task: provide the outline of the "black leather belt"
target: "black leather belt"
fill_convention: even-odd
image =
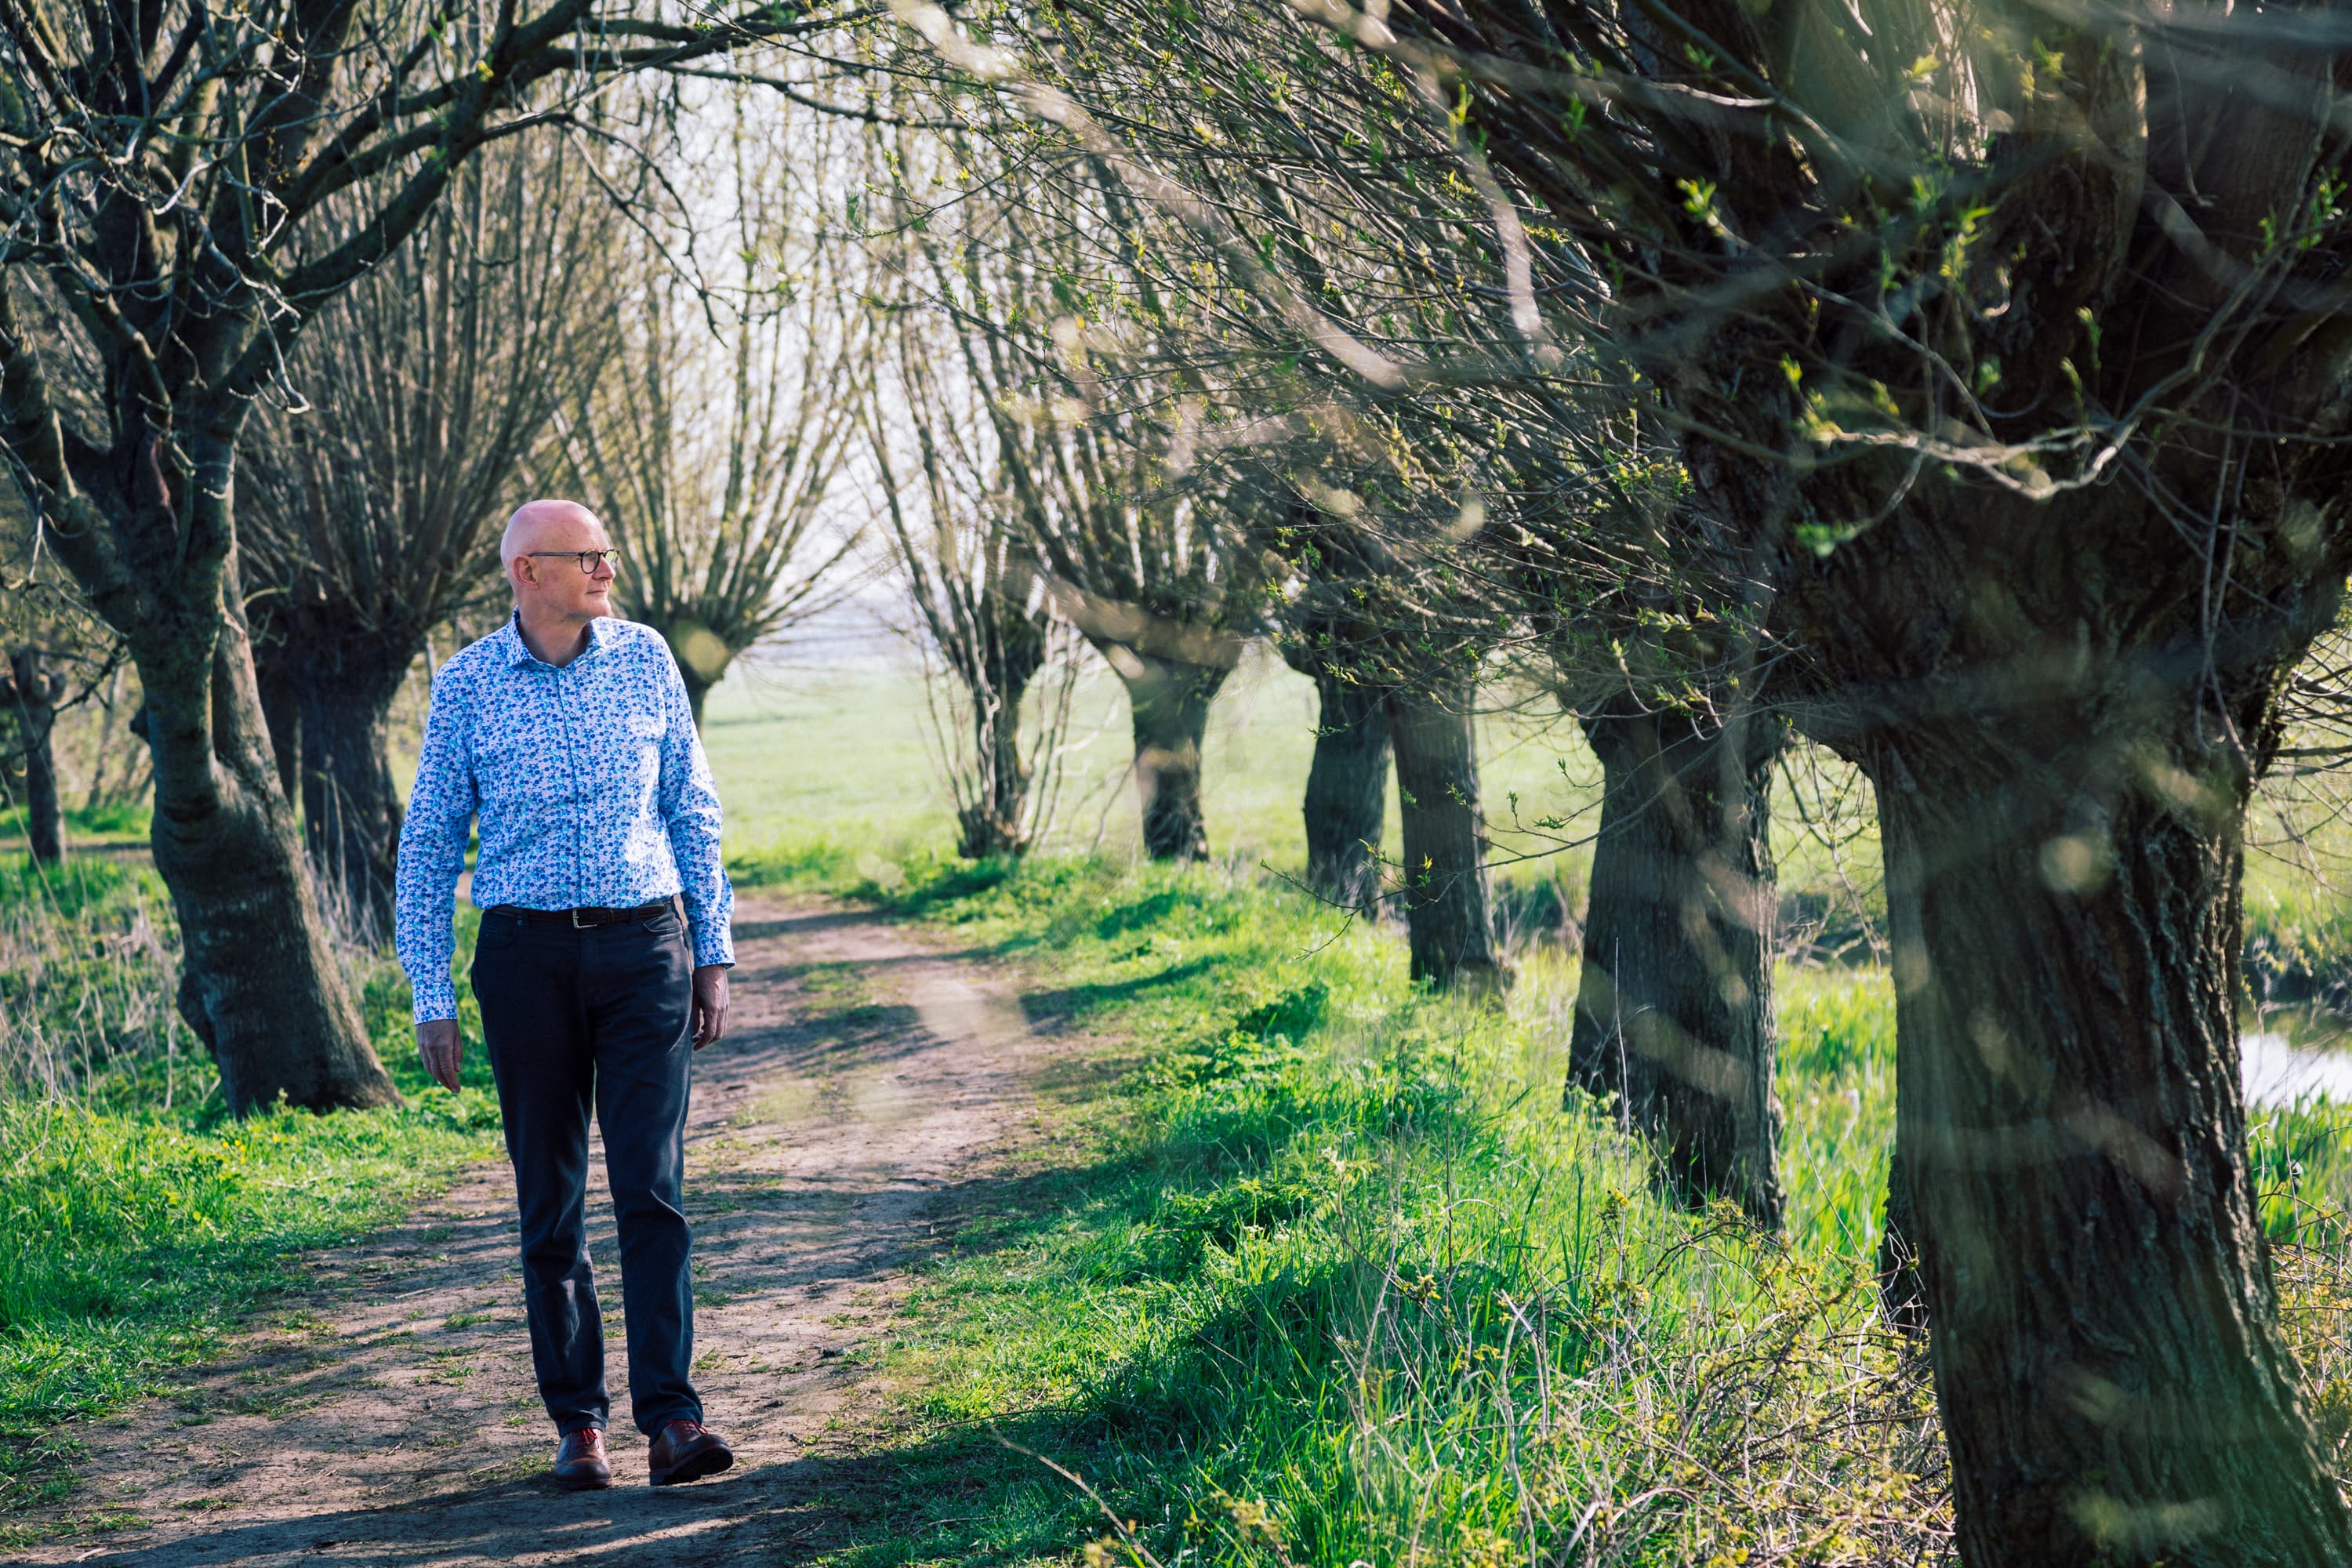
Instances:
[[[542,910],[508,905],[493,906],[486,913],[539,922],[564,925],[578,929],[628,923],[651,919],[674,910],[672,900],[665,900],[628,909],[584,908],[562,910]]]

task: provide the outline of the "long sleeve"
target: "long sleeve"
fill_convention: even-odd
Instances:
[[[690,702],[674,660],[666,660],[665,705],[667,721],[661,750],[659,806],[692,931],[695,966],[734,964],[731,933],[732,891],[720,856],[722,813],[709,765],[693,722]]]
[[[395,941],[400,962],[411,983],[416,1022],[456,1018],[457,1007],[451,969],[454,948],[454,897],[478,801],[465,734],[467,701],[460,679],[435,682],[417,773],[401,831],[395,881]]]

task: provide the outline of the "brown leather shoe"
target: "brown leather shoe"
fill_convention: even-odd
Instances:
[[[597,1489],[611,1486],[613,1471],[605,1450],[604,1431],[589,1426],[563,1435],[551,1472],[557,1485],[566,1490]]]
[[[651,1485],[662,1486],[687,1482],[730,1469],[734,1457],[725,1441],[696,1421],[680,1419],[667,1423],[651,1445],[648,1456]]]

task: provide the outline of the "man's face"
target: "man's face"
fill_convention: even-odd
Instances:
[[[544,521],[528,542],[531,552],[514,562],[514,586],[519,599],[526,599],[539,610],[561,616],[590,618],[612,614],[610,593],[615,572],[610,561],[599,563],[593,573],[583,574],[575,552],[610,549],[611,540],[602,524],[583,512]]]

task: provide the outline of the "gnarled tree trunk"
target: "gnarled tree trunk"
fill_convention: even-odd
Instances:
[[[388,762],[386,719],[402,678],[362,670],[322,670],[317,679],[299,680],[302,804],[307,847],[322,887],[333,890],[354,930],[371,941],[387,940],[392,932],[397,849],[404,810]]]
[[[257,679],[279,778],[301,806],[303,837],[318,886],[353,933],[372,942],[387,940],[392,931],[397,848],[403,809],[388,761],[387,720],[420,636],[410,625],[352,626],[339,605],[300,606],[275,615],[266,638],[256,649]]]
[[[1472,687],[1449,681],[1424,689],[1399,689],[1389,699],[1391,731],[1400,798],[1404,894],[1412,976],[1442,986],[1498,987],[1507,978],[1496,954],[1472,714]]]
[[[1648,710],[1629,695],[1613,699],[1580,721],[1605,775],[1570,1058],[1570,1081],[1597,1093],[1620,1095],[1626,1119],[1655,1146],[1663,1185],[1686,1203],[1728,1198],[1761,1226],[1778,1226],[1784,1202],[1775,1163],[1780,1115],[1773,1083],[1772,935],[1777,886],[1769,840],[1769,783],[1781,737],[1777,723],[1745,715],[1724,728],[1691,715]]]
[[[0,394],[17,474],[58,523],[51,537],[96,610],[123,638],[142,680],[141,731],[153,762],[152,853],[173,900],[182,942],[179,1010],[218,1063],[227,1104],[239,1114],[278,1100],[315,1110],[397,1103],[398,1095],[375,1058],[331,947],[304,866],[293,811],[278,782],[252,658],[235,545],[233,479],[237,434],[247,405],[233,395],[121,420],[104,470],[126,482],[106,497],[110,511],[75,483],[38,358],[8,353]],[[0,289],[0,344],[25,342],[9,289]],[[174,446],[152,421],[173,418]]]
[[[1142,843],[1151,859],[1186,862],[1207,858],[1209,847],[1201,797],[1202,747],[1210,706],[1231,670],[1230,665],[1202,665],[1140,652],[1121,645],[1099,645],[1121,678],[1130,700],[1135,774],[1141,809]]]
[[[53,739],[58,700],[63,694],[63,682],[37,648],[24,648],[10,655],[7,696],[22,737],[26,782],[26,826],[29,853],[36,863],[55,865],[62,859],[62,822],[54,757]]]
[[[969,683],[979,797],[959,809],[959,856],[971,859],[1023,853],[1028,847],[1026,818],[1032,773],[1020,745],[1021,715],[1027,689],[1044,660],[1043,638],[999,636],[982,658],[982,678]]]
[[[225,585],[216,576],[215,601],[184,625],[142,626],[129,638],[140,668],[155,779],[152,842],[156,865],[173,896],[183,942],[179,1010],[217,1061],[229,1108],[241,1114],[278,1100],[313,1110],[397,1103],[398,1096],[372,1051],[305,868],[294,813],[278,785],[231,560]]]
[[[291,660],[279,652],[278,645],[266,637],[256,643],[255,653],[257,694],[267,728],[281,791],[289,801],[299,801],[302,761],[301,738],[301,704],[289,668]]]
[[[1377,912],[1380,889],[1379,862],[1391,745],[1387,692],[1321,668],[1315,673],[1318,694],[1318,721],[1303,805],[1308,887],[1323,900],[1370,917]]]
[[[1902,1044],[1897,1117],[1942,1418],[1951,1448],[1964,1558],[1983,1564],[2352,1563],[2352,1536],[2281,1338],[2248,1166],[2234,1023],[2241,932],[2240,831],[2251,778],[2208,710],[2179,696],[2153,721],[2134,711],[2155,683],[2146,672],[2049,710],[1906,731],[1875,755]]]

